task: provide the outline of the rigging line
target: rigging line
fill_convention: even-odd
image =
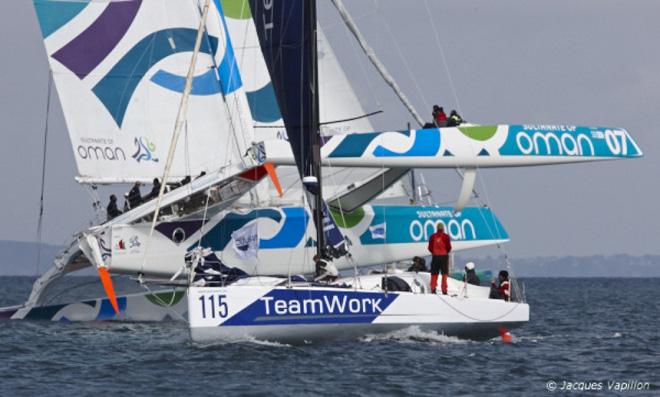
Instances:
[[[185,158],[186,176],[192,175],[191,174],[190,159],[189,146],[188,123],[187,119],[185,122],[184,129],[184,152]],[[190,193],[192,193],[192,185],[193,184],[187,183]]]
[[[226,110],[226,115],[229,120],[230,128],[230,135],[233,139],[233,143],[236,147],[236,152],[241,153],[242,151],[241,146],[236,133],[237,128],[236,123],[232,115],[231,105],[228,103],[227,96],[222,92],[221,94],[222,108]],[[210,36],[206,29],[206,20],[204,20],[204,10],[201,10],[200,18],[203,20],[204,28],[203,37],[209,47],[211,47]],[[215,71],[215,74],[219,84],[221,84],[218,72],[219,67],[214,56],[211,56],[211,61],[212,67]],[[229,76],[229,81],[231,81],[233,76],[234,69],[233,66]],[[245,160],[241,157],[239,159],[244,168],[246,165]],[[220,29],[224,29],[223,21],[220,19]],[[232,158],[229,158],[228,164],[232,164]],[[228,32],[223,30],[224,34],[227,36]],[[240,119],[241,114],[239,110],[238,114]],[[229,48],[225,48],[225,52],[229,50]],[[228,152],[232,151],[230,146]],[[243,130],[242,123],[241,124],[241,130]]]
[[[336,177],[337,173],[331,173],[327,176],[332,180],[335,188],[333,194],[333,196],[337,195],[338,187],[339,185],[337,184]],[[337,200],[343,224],[346,225],[346,220],[344,212],[342,206],[342,199]],[[349,258],[352,258],[351,249],[352,248],[346,241],[345,233],[341,233],[344,240],[344,244],[349,255]],[[331,210],[329,206],[327,206],[328,215],[334,222],[334,218],[332,215]],[[329,159],[328,163],[328,167],[332,172],[333,167],[332,163]],[[356,275],[357,273],[357,264],[353,260],[354,268]],[[335,225],[339,229],[339,225]]]
[[[350,46],[354,57],[357,61],[364,79],[367,84],[369,92],[371,95],[373,100],[377,107],[382,107],[382,104],[380,100],[371,77],[370,72],[369,74],[365,65],[365,61],[358,51],[355,41],[350,38],[350,33],[348,29],[344,29],[344,35],[346,39],[346,42],[350,43]],[[359,20],[361,18],[355,18]]]
[[[324,122],[319,123],[319,125],[326,125],[339,123],[357,120],[360,119],[367,118],[374,115],[379,114],[384,112],[381,110],[377,110],[379,111],[374,111],[363,115],[350,118],[343,119]]]
[[[143,258],[141,265],[141,272],[143,272],[147,257],[147,253],[149,246],[149,241],[151,240],[157,222],[161,204],[165,191],[166,183],[163,182],[168,178],[172,164],[174,159],[174,155],[180,131],[187,116],[187,110],[188,100],[192,87],[192,81],[198,54],[200,49],[207,16],[210,4],[210,0],[206,0],[202,18],[199,23],[197,35],[191,60],[179,108],[164,170],[162,179],[163,183],[161,185],[149,234],[145,247]]]
[[[43,224],[44,204],[46,170],[47,153],[47,149],[49,126],[49,117],[51,105],[51,98],[53,79],[52,71],[49,68],[46,108],[45,117],[44,134],[41,178],[40,197],[40,203],[36,234],[37,240],[37,248],[35,272],[35,276],[38,276],[40,272],[41,248]]]
[[[422,127],[425,123],[412,104],[401,90],[397,83],[386,69],[384,65],[377,57],[373,49],[369,46],[364,37],[351,17],[341,0],[332,0],[335,7],[343,19],[345,24],[355,38],[365,54],[387,84],[392,88],[399,99],[418,124]],[[396,45],[396,39],[391,41]],[[377,5],[374,5],[375,9],[378,9]]]
[[[398,43],[398,41],[392,31],[389,24],[385,22],[385,17],[380,11],[380,7],[376,4],[376,9],[381,18],[380,17],[381,24],[385,29],[389,35],[390,41],[394,46],[399,56],[416,89],[418,94],[421,98],[426,108],[430,108],[430,102],[428,101],[415,76]]]
[[[343,119],[324,122],[319,123],[320,126],[339,123],[358,120],[385,112],[382,110],[377,110],[379,111],[374,111],[366,114],[350,118]],[[260,129],[278,129],[285,128],[285,125],[266,126],[254,125],[255,129],[259,128]]]
[[[457,92],[453,78],[449,68],[444,49],[434,20],[427,0],[424,1],[424,2],[434,35],[435,43],[439,50],[442,62],[446,72],[454,100],[456,104],[456,107],[460,113],[464,113],[458,97]],[[463,172],[457,167],[455,170],[462,182],[464,177]],[[471,190],[475,198],[478,199],[479,195],[475,187]]]
[[[92,220],[90,220],[90,227],[95,223],[102,224],[107,221],[107,210],[102,207],[100,197],[96,190],[96,185],[85,185],[84,190],[90,198],[92,202],[92,206],[94,210],[94,216]]]
[[[57,292],[51,296],[47,296],[41,300],[40,305],[46,306],[54,302],[64,294],[69,294],[72,292],[88,286],[98,286],[99,281],[97,279],[93,279],[90,281],[85,281],[81,283],[61,290]],[[62,278],[61,275],[58,279]]]
[[[201,246],[202,241],[205,235],[204,230],[204,225],[205,227],[208,212],[210,196],[208,189],[206,193],[206,198],[204,210],[203,214],[202,223],[200,227],[200,237],[197,244],[197,248],[200,248]],[[192,273],[196,269],[191,269]]]
[[[517,301],[514,306],[509,310],[505,313],[501,315],[494,318],[488,319],[480,319],[469,315],[463,312],[448,302],[449,301],[440,295],[436,295],[440,300],[450,308],[459,314],[471,320],[481,322],[493,322],[504,318],[510,314],[515,310],[516,310],[521,303]]]
[[[251,113],[248,119],[244,113],[246,105],[249,110],[249,104],[246,104],[247,100],[243,86],[241,86],[242,90],[237,92],[230,93],[238,120],[240,129],[240,133],[243,146],[237,148],[240,152],[249,147],[254,135],[249,133],[249,120],[251,120]],[[241,78],[240,71],[234,55],[233,58],[234,62],[232,62],[228,80],[233,81],[234,77]],[[228,28],[226,28],[226,20],[224,15],[220,15],[221,21],[221,29],[226,36],[230,38]],[[230,45],[225,47],[225,52],[234,51],[233,44],[230,40],[226,40],[226,43]],[[246,167],[246,162],[242,157],[241,160],[242,164]],[[215,58],[213,58],[213,63],[215,63]],[[233,134],[237,134],[235,130]],[[245,6],[246,2],[242,5]],[[229,104],[227,106],[229,110]]]
[[[459,100],[455,86],[446,58],[444,48],[440,40],[440,36],[436,26],[435,21],[432,17],[431,11],[427,0],[424,1],[427,10],[427,14],[430,20],[436,43],[436,46],[439,48],[441,57],[445,70],[447,74],[450,86],[457,108],[460,113],[463,113]]]
[[[511,263],[509,259],[508,250],[501,244],[497,244],[497,247],[500,251],[504,257],[505,265],[512,273],[510,279],[511,284],[514,289],[519,290],[519,286],[517,280],[514,276],[515,272]],[[486,196],[486,202],[489,202],[488,195],[488,191],[483,176],[479,175],[482,186],[484,191],[484,195]],[[493,219],[493,223],[495,223],[495,217],[494,213],[491,208],[491,216]]]

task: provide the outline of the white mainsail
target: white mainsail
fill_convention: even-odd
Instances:
[[[151,180],[161,176],[178,108],[200,16],[200,10],[194,1],[168,0],[142,0],[115,2],[88,2],[76,3],[48,0],[34,0],[50,64],[63,110],[76,162],[79,181],[89,183],[113,183]],[[227,50],[228,39],[218,11],[211,13],[194,78],[187,123],[173,161],[171,176],[175,179],[219,169],[229,163],[238,163],[246,142],[228,138],[230,130],[249,140],[249,135],[240,118],[241,109],[240,100],[231,98],[241,93],[240,77],[229,74],[237,68],[233,67],[233,54]]]

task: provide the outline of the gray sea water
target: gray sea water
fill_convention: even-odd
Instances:
[[[526,279],[525,284],[532,315],[528,325],[513,332],[513,343],[505,344],[498,340],[475,342],[422,332],[414,328],[393,334],[346,343],[294,346],[249,341],[212,345],[199,345],[190,343],[185,323],[138,324],[134,323],[63,323],[12,321],[0,322],[0,395],[84,395],[291,395],[530,395],[660,395],[660,313],[657,304],[660,299],[660,279]],[[0,277],[0,306],[21,302],[28,293],[32,278]]]

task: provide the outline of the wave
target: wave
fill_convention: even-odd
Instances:
[[[362,342],[387,341],[396,341],[401,342],[443,344],[465,344],[469,342],[468,340],[461,339],[457,337],[444,335],[445,334],[434,331],[427,331],[423,330],[418,326],[411,326],[403,329],[382,334],[370,334],[360,339]]]
[[[248,335],[241,335],[229,339],[210,342],[190,342],[192,346],[198,347],[202,347],[206,349],[210,347],[220,347],[229,345],[248,344],[256,345],[260,346],[277,347],[292,347],[294,346],[284,343],[278,342],[258,339],[252,336]]]

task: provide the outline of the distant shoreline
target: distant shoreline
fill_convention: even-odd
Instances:
[[[642,255],[636,256],[624,254],[606,256],[602,255],[580,256],[516,258],[510,260],[511,266],[510,270],[513,275],[522,278],[560,278],[564,279],[577,278],[660,278],[660,255]],[[36,262],[37,243],[0,240],[0,277],[13,276],[35,277],[35,273],[41,274],[51,267],[54,258],[64,247],[47,244],[41,244],[41,258],[38,268]],[[454,269],[461,269],[466,262],[474,262],[478,269],[488,269],[495,273],[501,269],[507,269],[506,262],[503,257],[472,257],[463,253],[458,253],[455,257]]]

